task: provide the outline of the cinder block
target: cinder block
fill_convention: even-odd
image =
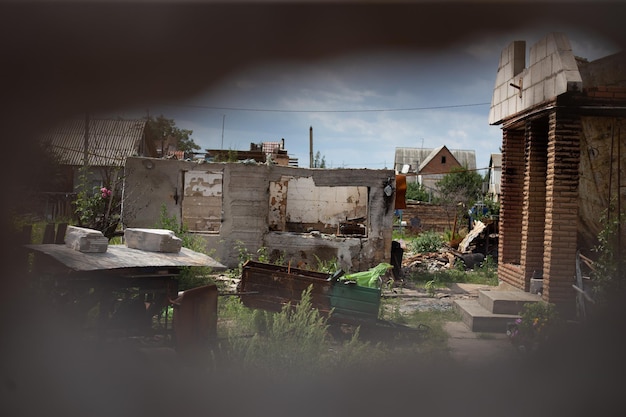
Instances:
[[[65,245],[70,248],[83,253],[103,253],[107,251],[108,245],[108,239],[103,235],[101,231],[85,228],[73,226],[68,226],[65,237]]]
[[[182,246],[182,241],[172,231],[163,229],[127,228],[124,233],[124,236],[127,247],[142,250],[156,252],[160,252],[175,253],[179,252]]]

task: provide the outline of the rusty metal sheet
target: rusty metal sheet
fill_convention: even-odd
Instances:
[[[25,245],[28,249],[48,255],[67,267],[75,271],[87,271],[108,270],[126,268],[159,267],[172,267],[201,266],[210,267],[217,271],[225,270],[226,267],[209,256],[183,247],[179,253],[152,252],[129,248],[124,245],[109,245],[106,253],[83,253],[59,244],[43,244],[41,245]]]

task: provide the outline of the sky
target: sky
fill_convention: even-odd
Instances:
[[[489,37],[474,37],[443,51],[406,54],[399,51],[371,51],[366,54],[352,55],[301,65],[285,62],[278,62],[234,73],[220,83],[183,102],[159,103],[145,109],[122,109],[116,115],[125,118],[162,115],[175,121],[177,127],[194,131],[191,137],[202,149],[250,150],[250,143],[273,142],[285,139],[285,147],[291,157],[298,158],[300,167],[309,167],[309,129],[313,127],[313,154],[320,153],[324,158],[327,168],[349,168],[392,169],[396,147],[434,148],[444,145],[451,149],[475,150],[477,169],[487,168],[491,153],[499,153],[502,142],[500,127],[488,125],[488,115],[501,51],[513,40],[526,40],[527,55],[529,47],[551,31],[565,32],[568,37],[575,55],[592,60],[617,52],[617,46],[592,33],[585,33],[569,28],[551,28]]]

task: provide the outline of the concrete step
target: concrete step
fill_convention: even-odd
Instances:
[[[515,321],[520,316],[516,314],[495,314],[484,307],[476,300],[454,300],[454,308],[460,313],[462,320],[472,332],[499,333],[506,333],[507,323]]]
[[[521,291],[522,290],[481,290],[478,294],[478,303],[484,308],[490,312],[496,314],[501,314],[516,315],[520,313],[524,304],[529,303],[535,303],[541,301],[541,296],[537,294],[533,294]]]

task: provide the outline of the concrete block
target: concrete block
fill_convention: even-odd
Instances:
[[[127,247],[142,250],[156,252],[176,253],[179,252],[182,246],[182,241],[172,231],[163,229],[127,228],[124,233],[124,236]]]
[[[107,251],[108,245],[108,240],[101,232],[97,230],[73,226],[68,226],[65,235],[65,246],[83,253],[103,253]]]

